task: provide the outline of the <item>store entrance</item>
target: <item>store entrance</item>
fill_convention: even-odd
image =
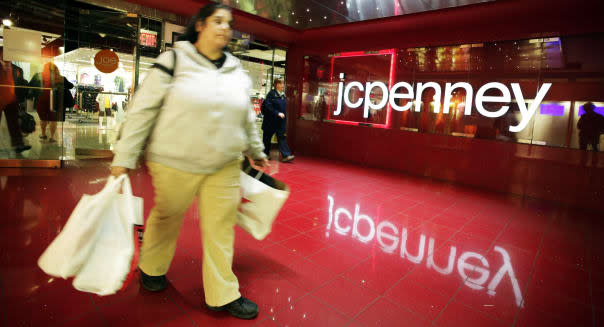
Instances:
[[[74,86],[70,91],[73,98],[73,106],[66,109],[63,135],[66,152],[64,159],[95,157],[111,157],[112,145],[116,140],[120,124],[125,118],[125,109],[133,90],[137,72],[136,58],[137,34],[139,19],[136,15],[115,11],[87,8],[80,4],[79,8],[66,8],[65,53],[54,58],[61,64],[60,69],[69,82]]]
[[[143,80],[146,72],[151,67],[155,57],[160,54],[162,22],[135,14],[103,8],[74,0],[25,0],[14,2],[1,2],[0,13],[6,23],[0,26],[0,45],[3,69],[0,84],[3,100],[0,104],[0,167],[60,167],[62,161],[80,158],[111,157],[113,144],[116,140],[120,124],[124,120],[126,107],[139,80]],[[31,127],[23,123],[23,117],[31,119]]]
[[[282,79],[285,83],[285,75],[287,50],[283,48],[273,47],[262,41],[254,39],[248,34],[235,31],[233,39],[228,49],[235,56],[240,59],[243,68],[252,80],[252,87],[250,91],[250,96],[253,107],[257,115],[257,125],[260,137],[264,136],[261,127],[264,118],[261,112],[261,105],[269,91],[273,88],[274,79]],[[273,146],[277,144],[276,134],[272,139]]]

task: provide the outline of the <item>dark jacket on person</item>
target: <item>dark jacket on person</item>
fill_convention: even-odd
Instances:
[[[14,64],[12,64],[12,69],[14,84],[16,86],[26,86],[28,85],[28,81],[24,79],[23,74],[23,69],[19,67]],[[27,88],[16,87],[15,90],[15,94],[18,102],[21,103],[25,102],[27,96],[28,90]]]
[[[277,131],[285,131],[286,125],[286,119],[279,117],[279,113],[286,115],[286,100],[285,95],[281,95],[273,88],[267,95],[262,106],[263,108],[262,113],[264,117],[263,119],[262,128]]]
[[[581,116],[578,122],[579,136],[581,138],[589,140],[594,139],[599,139],[600,134],[604,133],[604,116],[592,111],[593,112],[587,112]]]
[[[64,104],[65,108],[71,108],[75,105],[73,96],[69,90],[73,89],[74,87],[73,83],[69,82],[64,76],[63,78],[64,79],[63,84],[64,88],[63,89]]]

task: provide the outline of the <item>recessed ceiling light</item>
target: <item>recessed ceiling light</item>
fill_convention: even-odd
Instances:
[[[2,24],[8,27],[10,27],[14,24],[13,23],[10,19],[3,19],[2,22]]]
[[[324,16],[324,19],[327,19],[327,16]]]

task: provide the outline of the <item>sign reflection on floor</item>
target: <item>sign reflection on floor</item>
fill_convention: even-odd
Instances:
[[[336,208],[334,198],[328,195],[329,207],[329,219],[327,227],[327,234],[332,228],[340,235],[349,235],[360,242],[368,243],[376,239],[382,251],[389,253],[399,252],[401,259],[406,259],[415,264],[421,264],[425,256],[426,239],[428,239],[428,253],[426,263],[427,269],[432,269],[442,275],[449,275],[453,273],[455,264],[457,264],[457,272],[464,281],[464,285],[476,290],[485,290],[489,295],[494,296],[499,285],[507,274],[510,279],[513,289],[517,306],[523,307],[523,297],[507,251],[499,246],[494,246],[494,251],[502,255],[503,265],[496,270],[491,270],[487,259],[481,254],[469,251],[462,253],[456,261],[457,250],[456,246],[451,246],[449,254],[448,263],[445,267],[438,266],[434,261],[434,238],[421,234],[417,254],[411,254],[407,250],[408,229],[404,227],[399,231],[396,225],[386,220],[381,221],[377,226],[374,220],[367,215],[361,213],[360,204],[355,204],[354,213],[343,207]],[[478,266],[467,262],[471,259],[477,259],[483,266]],[[479,277],[471,278],[467,275],[468,271],[476,273]],[[366,225],[363,229],[366,233],[360,232],[358,227],[362,224]],[[493,271],[496,271],[492,279],[489,279]]]

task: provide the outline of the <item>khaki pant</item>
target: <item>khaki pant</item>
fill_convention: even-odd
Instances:
[[[151,174],[155,191],[155,204],[146,223],[139,266],[147,275],[158,276],[166,274],[173,259],[179,232],[181,228],[184,213],[188,210],[195,197],[199,195],[200,221],[203,250],[203,283],[206,303],[211,306],[219,306],[232,302],[240,297],[238,281],[232,270],[234,239],[234,227],[241,196],[240,189],[240,160],[228,164],[216,173],[209,175],[192,174],[151,162],[147,163]]]

